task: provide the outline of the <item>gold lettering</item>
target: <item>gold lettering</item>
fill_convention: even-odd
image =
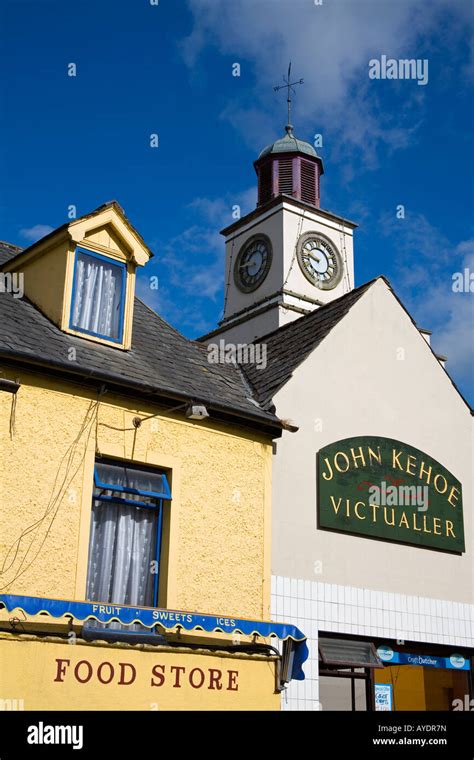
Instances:
[[[328,468],[330,474],[326,474],[324,471],[322,474],[323,479],[328,480],[332,480],[333,476],[333,471],[329,462],[327,456],[324,460]]]
[[[442,494],[446,493],[448,486],[446,479],[443,475],[439,474],[437,474],[434,479],[434,486],[437,492],[441,494]],[[442,490],[441,491],[438,487],[437,482],[441,478],[444,482],[444,489]]]
[[[416,513],[413,513],[413,527],[414,531],[421,532],[421,528],[417,527],[417,517]]]
[[[346,499],[346,515],[349,519],[350,515],[350,500],[348,499]]]
[[[434,517],[433,520],[433,533],[436,535],[441,535],[440,526],[440,518]],[[438,527],[438,531],[437,529]]]
[[[373,459],[378,462],[378,464],[382,465],[382,461],[380,447],[377,447],[378,454],[374,454],[376,453],[371,449],[373,448],[368,447],[369,462],[372,464],[372,459]]]
[[[339,472],[344,473],[348,471],[350,466],[350,462],[348,456],[343,452],[340,451],[335,454],[334,459],[334,463],[335,467]],[[338,464],[338,457],[342,457],[344,461],[346,464],[346,468],[344,469],[340,468]]]
[[[427,529],[426,521],[427,519],[427,515],[424,515],[423,518],[423,532],[429,534],[431,534],[432,531]]]
[[[404,524],[406,528],[409,528],[409,525],[407,517],[405,512],[403,512],[399,522],[399,527],[401,527],[403,523],[403,526]]]
[[[358,468],[357,460],[360,459],[362,466],[366,467],[366,465],[362,448],[362,446],[358,446],[359,454],[355,454],[354,448],[351,447],[350,450],[355,468]]]
[[[395,511],[392,507],[391,513],[392,511],[392,522],[389,522],[387,519],[387,507],[384,507],[384,519],[386,524],[394,527],[395,523]]]
[[[415,475],[415,471],[409,468],[414,468],[416,464],[416,460],[415,456],[411,455],[407,455],[407,457],[406,472],[411,475]]]
[[[381,505],[374,504],[370,504],[368,505],[372,507],[373,517],[373,522],[376,522],[376,510],[378,510],[380,506]]]
[[[399,457],[402,455],[402,451],[398,452],[394,449],[392,451],[392,468],[395,469],[398,465],[398,468],[402,471],[403,471],[403,467],[401,465],[399,461]]]
[[[446,534],[447,536],[450,535],[454,538],[456,538],[453,528],[453,522],[449,520],[446,520]]]
[[[356,516],[359,520],[365,520],[366,518],[365,516],[361,516],[359,513],[358,508],[359,505],[364,506],[365,506],[364,502],[359,501],[358,503],[357,501],[354,507],[354,511]]]
[[[342,498],[340,496],[337,506],[336,505],[334,497],[331,495],[330,497],[335,514],[337,515],[341,504]]]
[[[448,497],[448,501],[453,507],[457,505],[450,500],[454,497],[456,502],[459,496],[455,496],[454,492],[458,492],[456,493],[459,494],[459,489],[458,489],[454,486],[452,486]]]
[[[426,462],[422,461],[420,466],[419,477],[421,479],[423,479],[423,475],[426,474],[426,480],[427,484],[429,484],[431,479],[432,467],[430,465],[428,469],[425,469],[425,463]]]

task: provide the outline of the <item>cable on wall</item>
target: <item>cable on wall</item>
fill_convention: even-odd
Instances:
[[[41,518],[37,520],[25,529],[9,548],[3,562],[0,572],[0,576],[5,575],[15,564],[23,542],[27,535],[33,534],[14,577],[1,590],[7,588],[29,569],[38,556],[50,532],[57,515],[66,491],[76,476],[83,463],[93,429],[94,429],[100,403],[100,397],[104,391],[100,389],[97,401],[91,401],[77,435],[61,459],[54,481],[49,501]],[[27,558],[30,552],[41,528],[44,524],[49,516],[50,521],[45,534],[33,557]],[[77,466],[71,476],[69,476],[81,439],[85,433],[87,435],[83,453]],[[61,469],[66,460],[66,470],[60,486],[55,496],[55,491]],[[13,552],[13,557],[9,560]],[[23,567],[27,560],[27,565]]]
[[[345,234],[344,229],[342,223],[340,223],[340,227],[339,229],[340,233],[341,247],[341,251],[343,252],[344,268],[344,282],[347,286],[347,293],[352,289],[349,276],[349,271],[347,261],[347,253],[345,239]]]
[[[227,303],[230,284],[232,273],[232,268],[234,252],[235,240],[233,237],[231,247],[231,253],[229,259],[229,269],[224,298],[224,303],[222,315],[222,319],[224,317],[226,310]]]
[[[287,283],[289,278],[296,259],[297,255],[298,242],[301,235],[302,228],[305,215],[305,211],[304,209],[302,215],[300,216],[296,238],[293,255],[288,272],[283,284],[283,290]]]
[[[10,439],[12,440],[15,434],[16,415],[17,397],[17,393],[13,393],[12,396],[10,416],[9,425],[9,429]],[[19,383],[19,378],[16,378],[14,382]]]

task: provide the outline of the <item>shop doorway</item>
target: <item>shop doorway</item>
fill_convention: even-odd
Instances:
[[[458,704],[457,699],[464,705],[466,695],[469,695],[469,672],[448,669],[401,664],[402,665],[385,666],[383,670],[375,671],[375,684],[391,684],[392,690],[393,710],[398,711],[408,710],[419,711],[451,711]]]

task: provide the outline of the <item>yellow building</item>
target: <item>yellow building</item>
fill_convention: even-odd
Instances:
[[[59,228],[24,251],[7,244],[0,245],[0,463],[0,701],[6,709],[280,709],[280,689],[292,677],[300,679],[307,651],[304,636],[295,626],[269,622],[272,440],[281,434],[281,421],[257,404],[235,365],[210,362],[207,347],[184,338],[135,296],[135,273],[152,255],[117,203],[110,203]]]

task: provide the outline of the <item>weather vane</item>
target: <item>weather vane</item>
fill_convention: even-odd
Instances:
[[[293,82],[290,81],[291,77],[291,60],[288,67],[288,73],[286,79],[283,75],[283,79],[285,83],[284,85],[274,86],[274,91],[276,92],[282,89],[287,89],[288,118],[288,122],[286,126],[286,131],[290,134],[293,128],[291,122],[291,93],[296,91],[292,88],[296,85],[305,83],[303,79]]]

